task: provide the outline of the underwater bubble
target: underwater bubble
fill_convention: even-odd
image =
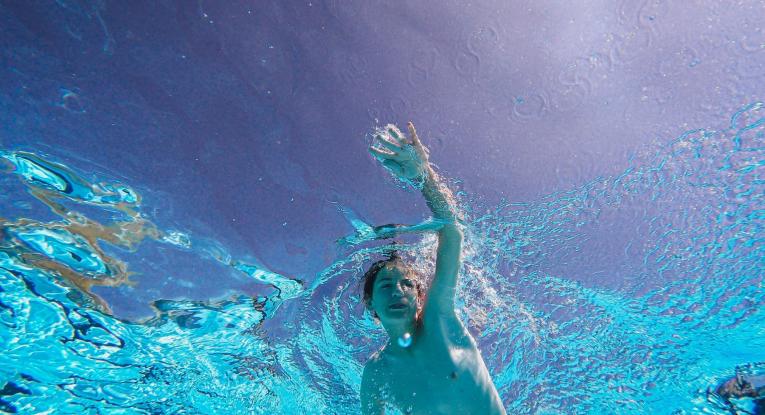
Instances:
[[[402,336],[398,338],[398,345],[404,348],[408,348],[412,344],[412,339],[411,334],[407,332],[402,335]]]
[[[73,113],[77,113],[81,114],[86,112],[83,104],[79,94],[73,91],[63,88],[62,87],[60,91],[61,95],[61,102],[55,105]]]

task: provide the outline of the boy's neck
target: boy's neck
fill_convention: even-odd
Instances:
[[[407,324],[396,327],[390,327],[387,331],[389,338],[386,348],[393,353],[402,354],[408,351],[416,341],[415,330],[416,326],[414,321]],[[404,340],[404,337],[408,332],[410,343],[405,347],[399,344],[400,339]]]

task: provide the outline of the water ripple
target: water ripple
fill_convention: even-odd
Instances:
[[[425,275],[433,268],[436,220],[413,225],[371,225],[348,207],[338,207],[354,231],[337,242],[344,254],[307,282],[271,271],[254,259],[235,258],[219,243],[180,229],[162,230],[142,213],[139,194],[123,184],[95,184],[71,168],[34,153],[5,151],[1,154],[30,193],[59,217],[52,222],[20,217],[0,220],[0,329],[2,389],[0,409],[7,412],[236,413],[357,413],[361,370],[367,357],[384,342],[384,333],[363,306],[359,277],[369,262],[395,247]],[[736,112],[722,130],[691,130],[663,146],[641,148],[620,175],[594,178],[584,185],[532,201],[489,206],[461,192],[466,240],[457,311],[477,341],[509,413],[723,413],[719,398],[707,392],[742,364],[765,360],[764,233],[765,116],[763,103],[753,103]],[[149,241],[226,266],[272,291],[268,294],[204,301],[154,299],[154,316],[136,322],[113,317],[106,302],[90,290],[94,285],[129,286],[132,263],[105,252],[104,244],[132,252]],[[122,212],[124,216],[104,224],[76,210],[78,204]],[[416,243],[380,245],[379,241],[404,232],[423,235]]]

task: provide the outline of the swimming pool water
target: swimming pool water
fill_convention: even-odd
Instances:
[[[82,173],[91,169],[85,162],[65,164],[53,154],[5,149],[0,154],[4,167],[0,180],[0,343],[3,352],[0,361],[0,411],[24,413],[358,413],[361,370],[368,356],[382,344],[384,334],[363,307],[358,279],[368,263],[387,247],[375,241],[385,233],[353,212],[353,206],[336,206],[355,231],[337,241],[338,257],[310,281],[275,273],[251,257],[234,255],[214,237],[190,233],[180,225],[162,225],[141,194],[152,190],[130,182]],[[741,365],[765,362],[765,231],[765,104],[756,101],[740,109],[716,129],[692,129],[666,144],[641,147],[620,175],[591,178],[586,184],[523,203],[488,204],[477,195],[459,192],[467,239],[458,300],[459,314],[476,339],[509,414],[594,413],[727,413],[723,402],[707,392]],[[130,282],[134,272],[150,273],[157,282],[174,275],[178,262],[191,262],[199,273],[190,283],[226,272],[259,287],[257,294],[236,293],[212,300],[153,299],[153,317],[129,320],[112,317],[106,298],[110,289],[126,295],[146,289]],[[431,267],[435,240],[423,223],[420,236],[399,247],[419,268]]]

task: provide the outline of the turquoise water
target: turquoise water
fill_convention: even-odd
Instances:
[[[387,234],[354,214],[352,206],[337,206],[356,232],[338,240],[339,257],[312,279],[301,280],[272,271],[248,257],[237,258],[219,241],[159,222],[141,196],[148,191],[137,184],[86,174],[87,165],[64,164],[53,155],[2,148],[0,232],[0,341],[2,346],[0,410],[23,413],[263,413],[358,414],[361,369],[368,356],[383,344],[385,334],[361,305],[358,276],[386,246],[370,242]],[[765,362],[765,232],[765,105],[755,102],[732,115],[728,124],[716,129],[692,130],[664,145],[640,149],[620,176],[592,178],[584,185],[525,203],[485,204],[478,195],[458,193],[465,216],[466,247],[458,301],[459,313],[475,337],[509,414],[591,413],[728,413],[725,404],[707,391],[735,373],[736,366]],[[157,250],[225,270],[262,286],[261,295],[234,294],[213,301],[153,299],[154,317],[130,321],[113,318],[104,293],[117,289],[124,294],[143,290],[131,282],[132,273],[152,262],[155,279],[163,279],[163,265],[154,256]],[[423,236],[401,248],[419,268],[432,267],[434,240],[427,222],[408,229]],[[746,409],[751,401],[733,402]]]

